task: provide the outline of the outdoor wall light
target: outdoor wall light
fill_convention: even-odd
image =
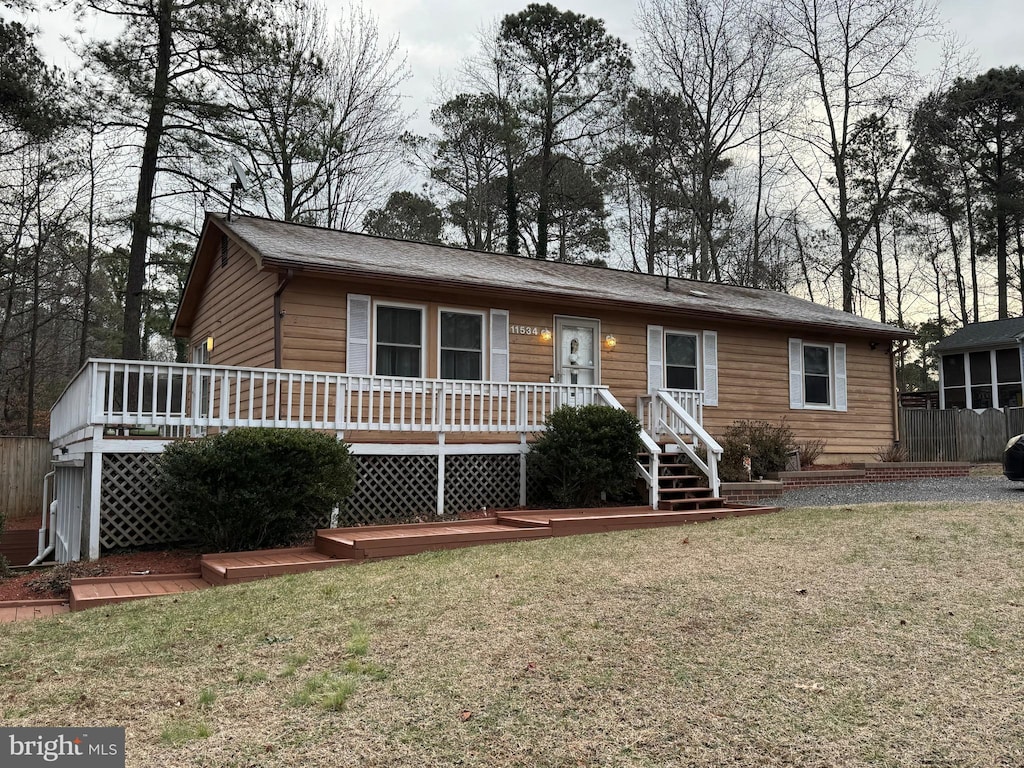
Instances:
[[[605,343],[608,349],[613,349],[617,346],[617,341],[614,335],[608,334],[605,339]]]
[[[551,341],[552,337],[552,333],[550,329],[545,328],[541,330],[539,336],[541,341],[546,343]]]
[[[206,350],[208,353],[212,353],[214,346],[214,340],[213,336],[209,336],[206,338],[205,345]]]

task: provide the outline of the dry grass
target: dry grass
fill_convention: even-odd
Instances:
[[[126,725],[129,766],[513,766],[1024,765],[1024,506],[889,505],[835,510],[803,510],[684,528],[551,540],[439,553],[205,592],[34,622],[0,626],[0,708],[5,725]]]

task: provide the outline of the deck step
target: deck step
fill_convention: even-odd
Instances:
[[[89,608],[141,599],[193,591],[212,586],[202,579],[201,573],[187,573],[185,574],[158,574],[146,576],[120,576],[81,578],[71,580],[70,598],[70,611],[77,611]]]
[[[68,601],[61,599],[40,599],[38,600],[24,600],[0,602],[0,623],[6,623],[46,617],[70,612]]]
[[[320,553],[334,557],[356,560],[377,559],[437,550],[549,537],[552,532],[541,525],[535,527],[501,524],[493,516],[474,520],[421,524],[417,526],[381,526],[360,528],[330,529],[317,531],[315,546]]]
[[[351,564],[356,561],[348,559],[341,559],[320,553],[314,547],[273,549],[245,552],[211,554],[202,556],[200,564],[203,578],[211,584],[220,585],[234,584],[257,580],[274,576],[323,570],[334,567]]]
[[[709,496],[713,492],[710,487],[700,486],[672,486],[659,488],[659,496],[663,499],[670,500],[670,497],[699,498]]]
[[[662,498],[659,502],[659,510],[668,511],[681,511],[689,509],[692,510],[714,507],[725,507],[726,500],[720,497],[708,495],[704,496],[677,498]]]

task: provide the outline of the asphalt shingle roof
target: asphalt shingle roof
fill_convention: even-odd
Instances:
[[[945,353],[961,350],[980,348],[989,348],[1017,343],[1020,336],[1024,335],[1024,317],[1020,317],[969,324],[937,343],[934,348],[936,352]]]
[[[236,216],[229,223],[217,214],[217,223],[247,245],[266,265],[457,286],[470,290],[485,288],[552,299],[567,298],[590,303],[601,303],[773,324],[807,325],[892,339],[914,336],[910,332],[774,291],[669,278],[667,291],[664,277],[583,265],[577,265],[414,242],[402,241],[259,218]]]

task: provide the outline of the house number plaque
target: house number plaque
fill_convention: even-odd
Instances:
[[[539,335],[540,331],[539,327],[520,325],[510,325],[509,327],[512,334],[531,335]]]

